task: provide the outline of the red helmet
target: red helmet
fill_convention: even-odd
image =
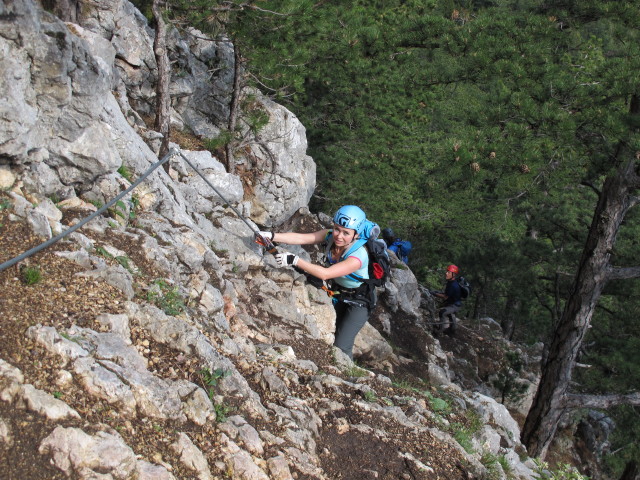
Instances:
[[[455,274],[458,274],[459,272],[459,270],[457,266],[455,265],[450,265],[447,267],[447,271],[451,272]]]

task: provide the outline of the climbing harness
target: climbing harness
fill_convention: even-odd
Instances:
[[[322,285],[321,289],[326,292],[329,297],[332,298],[335,296],[340,294],[340,291],[338,290],[333,290],[329,289],[326,285]]]

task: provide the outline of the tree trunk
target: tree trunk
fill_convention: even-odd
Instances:
[[[242,88],[241,75],[241,57],[238,46],[234,43],[234,79],[232,95],[230,106],[230,112],[228,125],[228,129],[231,135],[231,140],[233,139],[237,123],[238,110],[239,100]],[[234,146],[232,141],[229,141],[225,148],[227,173],[235,173],[235,162],[233,154],[233,150]]]
[[[640,480],[640,471],[638,468],[638,464],[633,460],[628,462],[622,475],[620,480]]]
[[[573,368],[580,346],[587,332],[597,302],[612,270],[609,261],[620,226],[627,211],[634,202],[630,194],[634,189],[638,179],[635,172],[635,160],[626,162],[616,173],[606,179],[594,215],[575,279],[561,318],[557,324],[549,350],[548,359],[543,366],[541,380],[531,408],[526,419],[522,433],[522,443],[527,446],[529,456],[544,458],[555,434],[558,423],[566,407],[565,402]]]
[[[501,327],[503,334],[503,336],[509,340],[512,340],[515,330],[515,320],[514,311],[518,302],[517,301],[514,294],[509,293],[505,304],[504,313],[502,317]]]
[[[156,115],[154,128],[163,135],[163,138],[158,155],[160,159],[165,156],[168,152],[170,132],[170,107],[169,84],[170,79],[169,64],[166,46],[166,26],[160,8],[161,0],[154,0],[152,7],[156,28],[154,40],[154,52],[157,65],[156,106]],[[164,167],[167,172],[169,168],[169,164],[165,162]]]

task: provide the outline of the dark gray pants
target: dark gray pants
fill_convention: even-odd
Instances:
[[[369,311],[368,307],[348,304],[341,301],[334,305],[336,313],[336,325],[334,345],[346,354],[349,358],[353,359],[353,355],[352,351],[356,336],[365,324],[369,316]]]
[[[456,320],[455,313],[460,309],[460,305],[448,305],[439,310],[440,324],[438,330],[442,331],[446,329],[451,329],[448,331],[454,332],[456,329]]]

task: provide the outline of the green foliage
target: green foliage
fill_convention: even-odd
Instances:
[[[9,199],[3,198],[5,199],[0,200],[0,211],[7,209],[10,209],[12,206],[12,204]]]
[[[567,464],[561,464],[556,471],[550,471],[548,463],[534,459],[536,465],[535,472],[539,480],[590,480],[587,476],[580,474],[575,467]]]
[[[639,408],[627,405],[622,405],[608,412],[618,426],[623,426],[623,428],[616,428],[613,433],[610,439],[611,445],[611,454],[605,455],[603,462],[610,477],[621,478],[620,472],[623,472],[629,461],[637,461],[640,457],[640,446],[637,440],[640,436],[640,413]]]
[[[524,363],[519,351],[507,351],[505,354],[505,362],[497,373],[495,378],[492,382],[493,386],[501,392],[501,404],[508,400],[519,401],[527,391],[528,385],[519,380],[520,375],[523,369]]]
[[[464,306],[467,316],[487,315],[512,328],[512,339],[529,342],[546,340],[570,293],[600,189],[621,143],[640,151],[639,117],[628,113],[630,98],[640,92],[640,4],[605,0],[597,2],[522,0],[486,0],[457,4],[451,1],[319,2],[304,0],[270,0],[262,9],[239,8],[240,1],[226,2],[227,10],[216,9],[223,2],[171,0],[171,17],[178,26],[191,25],[213,35],[225,30],[247,59],[246,70],[257,86],[294,111],[307,129],[308,151],[317,164],[317,185],[311,209],[330,213],[343,204],[360,204],[372,220],[394,229],[414,244],[410,266],[422,284],[441,286],[443,265],[455,262],[475,287],[474,298]],[[580,361],[594,366],[578,374],[577,382],[585,392],[625,392],[639,384],[640,292],[637,280],[611,282],[602,294]],[[630,209],[611,255],[616,267],[639,264],[640,213]],[[241,106],[250,134],[258,133],[268,119],[249,97]],[[508,359],[497,383],[505,395],[518,395],[515,359]],[[206,146],[213,151],[230,144],[239,132],[226,132]],[[632,451],[620,438],[616,460],[610,459],[618,477],[623,456]],[[623,415],[626,420],[640,424],[640,419]],[[137,0],[148,7],[150,0]]]
[[[502,458],[502,462],[500,461],[500,457],[489,452],[484,452],[481,457],[480,462],[486,467],[487,473],[485,478],[488,480],[501,480],[503,477],[503,468],[502,470],[503,463],[508,465],[503,456]]]
[[[186,309],[183,299],[178,290],[177,286],[173,286],[163,279],[156,279],[147,292],[147,301],[155,305],[162,310],[168,315],[178,315]]]
[[[348,377],[353,377],[357,378],[366,377],[369,373],[364,369],[358,366],[354,363],[343,371],[344,375]]]
[[[216,154],[217,150],[224,147],[230,143],[233,139],[233,133],[228,131],[221,131],[217,137],[210,139],[205,139],[204,144],[205,148],[211,152],[212,154]]]
[[[241,109],[243,113],[243,119],[248,126],[251,132],[255,135],[261,131],[269,122],[269,116],[260,103],[256,102],[254,96],[247,96],[241,104]]]
[[[21,276],[22,282],[26,285],[34,285],[40,283],[42,279],[42,272],[38,266],[28,266],[21,269]]]
[[[455,422],[451,424],[451,428],[452,434],[454,438],[466,452],[470,454],[474,453],[472,441],[472,434],[463,424]]]
[[[212,371],[207,367],[203,367],[199,372],[200,377],[201,381],[206,388],[218,386],[219,381],[231,375],[230,371],[219,368]]]
[[[95,249],[96,253],[106,258],[113,258],[113,255],[108,252],[104,247],[100,246],[96,246]]]
[[[129,219],[131,220],[135,218],[136,216],[136,211],[138,208],[140,204],[140,200],[138,196],[134,194],[135,195],[132,195],[130,200]]]
[[[370,402],[372,403],[377,401],[377,396],[374,390],[365,390],[363,394],[364,399],[368,402]]]
[[[213,405],[216,416],[216,420],[218,423],[222,423],[226,421],[229,413],[233,411],[232,407],[223,403],[216,403]]]
[[[224,403],[214,402],[214,400],[216,393],[215,389],[221,380],[231,375],[230,371],[220,368],[214,369],[213,371],[208,367],[202,367],[198,373],[200,382],[213,404],[217,422],[222,422],[226,421],[228,415],[232,410],[232,408]]]
[[[445,415],[451,412],[451,407],[447,401],[443,399],[434,396],[430,393],[426,391],[425,396],[428,398],[431,409],[436,413],[441,415]]]
[[[132,179],[132,175],[128,168],[123,164],[118,168],[117,172],[124,178],[131,183]]]
[[[60,336],[66,339],[75,343],[80,344],[80,337],[73,337],[68,334],[64,332],[62,332],[61,331]]]
[[[118,200],[113,207],[110,208],[109,211],[114,219],[118,217],[122,218],[124,222],[128,221],[129,217],[126,204],[122,200]]]

